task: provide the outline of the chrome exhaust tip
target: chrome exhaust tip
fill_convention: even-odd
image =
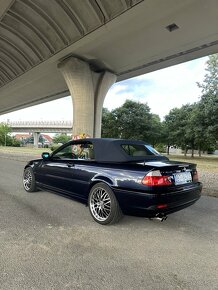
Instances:
[[[152,220],[157,220],[161,222],[165,221],[168,217],[167,215],[162,214],[158,214],[154,217],[149,219]]]

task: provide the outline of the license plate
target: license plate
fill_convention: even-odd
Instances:
[[[174,174],[175,185],[177,185],[184,184],[192,182],[192,179],[191,172],[180,172],[182,173],[178,173]]]

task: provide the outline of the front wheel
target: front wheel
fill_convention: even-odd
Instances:
[[[94,220],[100,224],[105,225],[117,223],[121,218],[122,216],[122,212],[120,208],[116,198],[113,192],[109,186],[103,183],[96,183],[92,188],[89,195],[88,204],[90,212]]]
[[[28,192],[33,192],[37,191],[35,180],[35,176],[33,171],[31,167],[27,167],[24,171],[23,176],[23,183],[24,189]]]

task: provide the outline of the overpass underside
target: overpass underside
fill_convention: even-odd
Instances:
[[[218,52],[218,0],[154,0],[86,0],[80,1],[68,0],[0,0],[0,114],[48,101],[71,94],[73,103],[73,114],[74,134],[86,133],[91,136],[100,136],[101,126],[101,112],[105,96],[111,85],[115,82],[172,65],[203,56]]]

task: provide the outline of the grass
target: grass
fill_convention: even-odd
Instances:
[[[42,152],[51,152],[50,148],[41,148],[23,147],[10,147],[0,146],[0,153],[16,154],[33,155],[37,155],[37,156],[42,154]]]
[[[218,156],[210,155],[204,155],[201,157],[197,156],[193,158],[189,156],[175,155],[168,155],[169,159],[174,160],[176,160],[184,162],[188,162],[197,164],[197,168],[205,171],[214,172],[218,172]]]

